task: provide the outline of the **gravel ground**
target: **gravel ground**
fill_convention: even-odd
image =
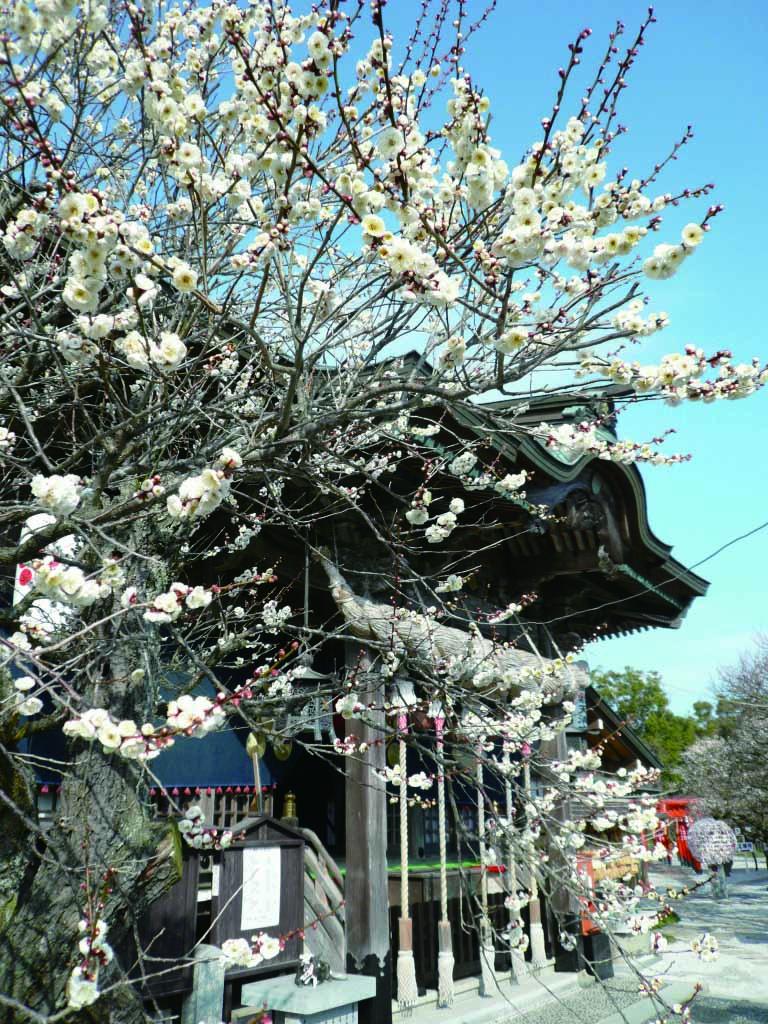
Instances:
[[[695,1024],[768,1024],[768,1008],[757,1004],[709,998],[706,998],[695,1004],[693,1018]]]
[[[630,985],[622,981],[610,981],[600,985],[595,985],[564,999],[550,1002],[546,1006],[536,1010],[517,1014],[496,1023],[498,1024],[596,1024],[603,1018],[637,1001],[639,997],[636,984]]]
[[[637,988],[627,989],[610,982],[603,986],[596,986],[560,1002],[553,1002],[536,1011],[511,1016],[496,1024],[597,1024],[605,1018],[638,1001]],[[753,1003],[711,998],[700,998],[695,1004],[693,1018],[694,1024],[768,1024],[768,1008]]]

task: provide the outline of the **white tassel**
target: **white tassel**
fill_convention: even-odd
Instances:
[[[453,974],[455,962],[452,950],[452,941],[450,923],[445,920],[438,923],[438,1006],[443,1007],[452,1006],[454,999],[454,987]]]
[[[494,969],[495,955],[495,950],[487,934],[481,938],[480,950],[481,970],[481,983],[480,994],[483,996],[491,996],[496,994],[498,990]]]
[[[411,948],[404,949],[400,948],[398,955],[396,972],[397,978],[397,987],[398,1003],[400,1010],[409,1013],[416,1004],[418,997],[418,990],[413,953]],[[401,938],[404,924],[410,925],[411,921],[405,922],[400,920]]]
[[[453,1005],[454,999],[454,984],[453,975],[455,963],[453,953],[449,951],[444,952],[440,951],[438,955],[438,1007],[449,1007]]]
[[[532,922],[530,927],[531,933],[530,937],[531,953],[531,968],[537,970],[547,965],[547,959],[543,927],[541,923],[536,922]]]

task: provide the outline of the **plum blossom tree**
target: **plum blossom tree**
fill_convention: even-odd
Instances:
[[[746,835],[765,844],[768,839],[768,787],[764,767],[768,753],[768,643],[765,637],[758,637],[753,649],[745,653],[736,664],[721,668],[716,688],[717,700],[716,734],[699,740],[684,753],[682,765],[683,782],[686,790],[696,796],[703,812],[743,829]]]
[[[147,800],[154,757],[181,736],[204,737],[230,719],[267,732],[295,695],[297,657],[344,635],[337,620],[304,624],[288,604],[278,562],[290,544],[314,548],[327,522],[352,522],[359,538],[387,554],[392,597],[427,637],[465,582],[447,542],[477,497],[525,503],[525,473],[503,473],[450,423],[484,399],[620,382],[631,394],[672,404],[745,397],[766,382],[766,368],[690,346],[651,365],[642,360],[643,341],[668,325],[665,313],[645,304],[645,285],[672,277],[695,254],[721,207],[709,204],[710,185],[665,193],[657,183],[669,157],[633,177],[613,159],[622,134],[616,107],[653,15],[622,52],[620,25],[578,101],[569,98],[590,32],[573,41],[551,113],[520,163],[507,164],[489,135],[490,99],[465,67],[465,44],[489,14],[470,21],[465,0],[420,5],[409,40],[391,38],[382,1],[287,6],[273,0],[213,0],[207,5],[10,0],[0,12],[0,511],[5,588],[0,753],[2,780],[0,999],[8,1019],[48,1021],[93,1008],[99,1020],[143,1021],[144,1011],[121,954],[145,909],[174,879],[173,839]],[[569,666],[506,668],[479,647],[476,687],[420,651],[415,668],[454,719],[461,703],[463,741],[494,771],[493,736],[519,764],[564,726],[544,715],[548,679]],[[545,833],[563,856],[551,860],[556,883],[578,887],[573,855],[589,829],[621,828],[623,837],[604,851],[652,856],[636,837],[652,829],[653,810],[640,802],[620,820],[599,815],[607,788],[593,753],[550,766],[549,785],[525,800],[524,820],[498,824],[524,852]],[[606,441],[599,419],[572,426],[522,425],[523,402],[494,417],[494,430],[518,437],[529,431],[551,448],[621,461],[675,462],[655,441]],[[59,729],[70,744],[61,771],[63,811],[45,831],[35,817],[28,738]],[[390,679],[413,653],[394,633],[370,640],[374,666]],[[695,212],[679,238],[666,235],[662,213],[685,200]],[[616,886],[603,906],[605,916],[635,907],[636,896]],[[200,844],[227,841],[185,825]],[[610,785],[628,795],[643,773]],[[359,678],[351,674],[346,700],[354,709]],[[341,752],[360,755],[353,739]]]

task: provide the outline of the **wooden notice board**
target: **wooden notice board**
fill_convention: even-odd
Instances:
[[[235,826],[244,832],[244,839],[221,853],[216,919],[212,934],[212,942],[219,947],[228,939],[244,939],[248,941],[257,933],[264,932],[273,937],[285,939],[285,947],[276,957],[263,961],[255,967],[233,968],[227,972],[227,979],[245,980],[267,972],[294,969],[303,948],[303,939],[300,933],[304,926],[304,840],[300,834],[271,819],[261,818]]]

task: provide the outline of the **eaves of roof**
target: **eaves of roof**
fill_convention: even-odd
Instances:
[[[505,457],[516,464],[522,456],[557,482],[569,482],[577,478],[596,457],[589,452],[571,464],[558,460],[539,442],[528,434],[512,438],[492,428],[493,416],[487,413],[508,411],[521,403],[514,401],[452,410],[452,414],[462,424],[487,440]],[[645,548],[661,561],[661,572],[681,581],[697,596],[704,596],[710,583],[690,570],[671,555],[672,547],[659,539],[650,528],[647,513],[647,500],[644,482],[636,466],[611,462],[614,471],[620,473],[631,494],[635,508],[638,533]],[[606,389],[595,396],[600,399],[620,397],[626,392],[617,388],[608,395]],[[539,422],[546,422],[546,402],[534,403],[537,411],[542,413]],[[560,407],[574,403],[575,396],[570,396],[567,402],[560,401]],[[528,424],[537,422],[529,407]]]

